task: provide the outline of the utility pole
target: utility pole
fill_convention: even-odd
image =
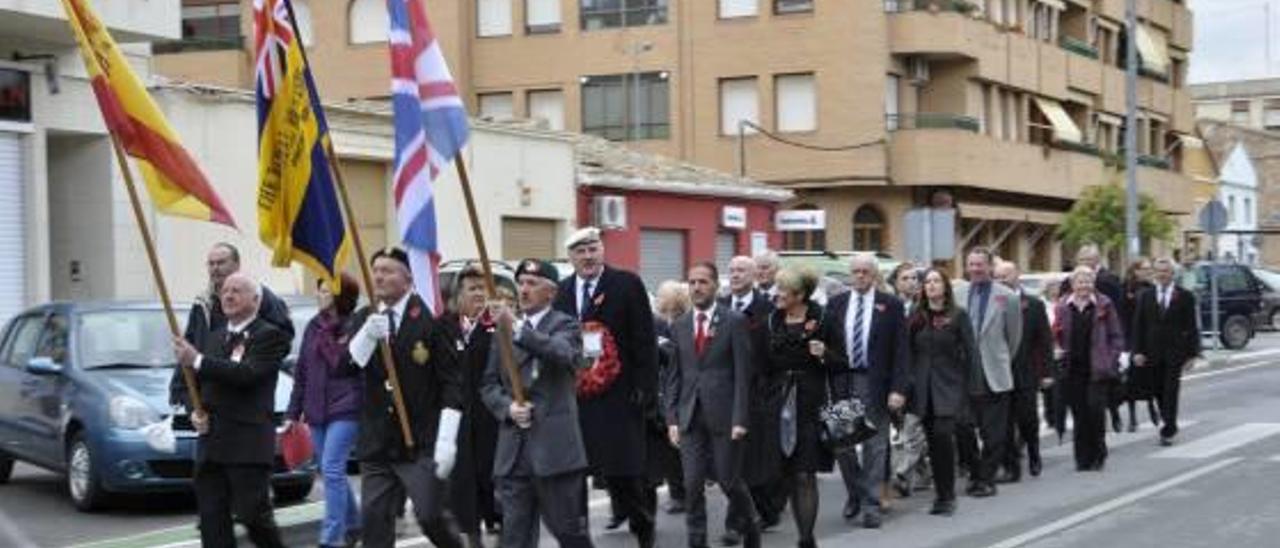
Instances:
[[[1127,38],[1126,51],[1126,106],[1125,161],[1126,188],[1125,219],[1126,264],[1141,253],[1139,235],[1137,177],[1137,96],[1138,56],[1136,48],[1137,21],[1136,12],[1136,0],[1127,0],[1126,13]]]

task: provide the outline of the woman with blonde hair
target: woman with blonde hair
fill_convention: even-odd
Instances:
[[[654,318],[657,343],[660,381],[658,385],[661,392],[666,385],[666,381],[676,368],[674,340],[671,330],[671,326],[675,319],[689,311],[692,306],[688,285],[681,281],[669,280],[661,283],[655,293],[655,311]],[[656,467],[662,480],[667,483],[669,500],[666,510],[671,515],[685,512],[685,499],[684,478],[679,449],[664,441],[652,444],[656,463],[651,469]],[[658,409],[660,424],[666,425],[665,417],[661,417],[664,406],[659,405]],[[658,401],[665,401],[665,394],[660,392]]]

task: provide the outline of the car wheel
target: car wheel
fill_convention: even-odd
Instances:
[[[303,501],[308,497],[313,487],[313,480],[308,479],[304,481],[280,484],[274,485],[274,500],[277,505],[282,505],[291,504]]]
[[[82,432],[74,435],[67,449],[67,469],[66,474],[68,491],[73,503],[77,509],[83,512],[88,512],[101,508],[105,500],[105,493],[101,485],[100,475],[94,464],[94,455]]]
[[[0,453],[0,484],[4,484],[9,483],[15,463],[13,459],[7,455]]]
[[[1243,349],[1248,343],[1252,335],[1249,322],[1244,316],[1230,316],[1221,328],[1220,340],[1226,349],[1235,350]]]

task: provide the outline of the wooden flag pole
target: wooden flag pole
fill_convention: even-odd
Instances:
[[[324,148],[333,177],[340,196],[342,207],[348,230],[351,234],[364,285],[371,306],[377,303],[370,268],[358,230],[346,185],[331,140],[322,136]],[[415,444],[393,355],[389,342],[385,338],[379,341],[380,352],[387,379],[393,398],[393,402],[406,448],[413,449]]]
[[[462,154],[460,151],[454,161],[460,181],[472,229],[484,275],[487,293],[490,300],[498,299],[495,281],[483,234],[480,226],[470,181]],[[513,336],[511,323],[496,319],[498,324],[499,350],[500,361],[509,379],[513,398],[516,403],[523,404],[527,401],[521,377],[514,361],[513,352]]]
[[[122,171],[130,200],[132,210],[142,238],[153,277],[160,295],[172,335],[176,338],[182,335],[157,255],[154,242],[143,213],[142,206],[125,154],[115,134],[110,134],[116,159]],[[179,365],[187,390],[192,413],[203,413],[204,410],[197,385],[194,371],[189,367]]]

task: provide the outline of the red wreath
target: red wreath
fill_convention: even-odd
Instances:
[[[587,321],[583,327],[583,332],[600,332],[602,336],[602,354],[594,360],[591,366],[579,372],[577,379],[577,393],[579,397],[588,399],[598,397],[610,388],[617,379],[621,373],[622,367],[616,342],[610,331],[601,321]]]

